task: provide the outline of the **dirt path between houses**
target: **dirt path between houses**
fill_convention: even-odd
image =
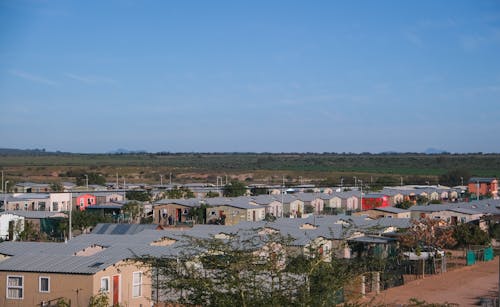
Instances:
[[[478,305],[479,301],[479,297],[494,297],[498,295],[499,265],[499,257],[495,257],[494,261],[477,263],[476,265],[461,268],[439,275],[430,276],[423,279],[412,281],[402,286],[393,288],[383,291],[375,297],[369,296],[363,300],[365,303],[373,299],[373,304],[383,304],[389,306],[403,306],[408,303],[411,298],[416,298],[420,300],[424,300],[428,303],[450,303],[459,304],[459,306],[471,306]]]

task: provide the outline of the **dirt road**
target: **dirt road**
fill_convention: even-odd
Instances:
[[[481,262],[475,265],[454,270],[444,274],[431,276],[410,282],[402,286],[383,291],[374,299],[374,303],[380,304],[381,303],[390,306],[401,306],[408,303],[411,298],[417,298],[420,300],[424,300],[429,303],[454,303],[463,306],[470,306],[477,305],[479,301],[479,297],[486,296],[493,297],[498,295],[499,265],[499,257],[496,257],[494,261],[486,262]],[[367,297],[365,301],[366,303],[372,297]]]

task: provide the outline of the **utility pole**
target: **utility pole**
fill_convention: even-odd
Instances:
[[[477,180],[477,194],[476,192],[477,196],[477,200],[479,200],[480,196],[479,195],[479,191],[480,187],[479,180]]]
[[[357,177],[355,176],[353,176],[354,180],[354,187],[357,187]]]
[[[360,184],[361,198],[360,196],[361,204],[361,211],[363,208],[363,188],[362,190],[363,186],[363,182],[362,180],[357,180],[361,183]]]
[[[281,214],[283,218],[284,202],[284,193],[285,181],[285,177],[283,176],[282,186],[281,197],[281,203],[282,205]]]
[[[400,177],[401,183],[401,188],[403,185],[403,177],[402,176]]]
[[[7,181],[5,181],[3,188],[4,195],[4,199],[3,206],[4,211],[8,210],[7,209],[6,205],[7,205],[6,201],[7,197],[7,184],[9,183],[8,179]]]
[[[343,185],[343,183],[344,179],[345,178],[341,177],[340,186],[342,191]]]
[[[116,189],[119,189],[119,180],[118,173],[116,173]]]
[[[72,238],[72,204],[70,201],[69,216],[69,225],[68,240],[71,240]]]
[[[2,189],[2,193],[4,193],[4,172],[2,169],[1,173],[1,177],[3,178],[1,178],[2,182],[1,189]]]
[[[160,175],[160,186],[163,186],[163,175]]]
[[[172,174],[170,171],[169,176],[169,185],[172,185]]]
[[[88,191],[89,190],[88,183],[89,182],[88,175],[87,174],[83,175],[86,177],[86,190]]]

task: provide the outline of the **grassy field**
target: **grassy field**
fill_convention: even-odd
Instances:
[[[373,180],[381,176],[398,178],[403,177],[408,184],[418,178],[436,182],[438,176],[452,169],[464,169],[477,176],[500,176],[500,155],[494,154],[483,155],[479,154],[456,155],[390,154],[377,155],[373,154],[293,154],[187,154],[135,154],[117,155],[95,154],[48,154],[26,155],[0,155],[0,168],[12,179],[18,181],[49,181],[72,180],[64,175],[69,170],[101,173],[111,181],[118,175],[130,182],[157,182],[161,173],[166,179],[171,172],[177,182],[198,181],[216,181],[217,176],[228,175],[233,178],[255,182],[272,183],[280,183],[282,176],[287,177],[287,181],[299,181],[300,176],[304,182],[316,182],[328,179],[334,181],[343,176],[347,180],[353,176]]]
[[[435,155],[413,154],[292,154],[240,154],[236,153],[220,154],[130,154],[124,155],[88,154],[47,154],[25,155],[0,155],[0,167],[10,179],[17,181],[41,181],[45,182],[64,181],[73,181],[72,177],[67,175],[68,171],[101,173],[110,181],[115,181],[116,174],[130,182],[157,182],[162,174],[165,180],[171,172],[176,182],[200,181],[205,182],[216,182],[216,177],[227,175],[231,178],[259,183],[276,184],[281,182],[284,175],[289,183],[310,182],[316,183],[325,181],[338,182],[343,176],[348,184],[355,176],[363,179],[367,182],[376,180],[380,177],[398,179],[403,178],[406,183],[420,183],[428,181],[436,184],[438,176],[454,169],[464,169],[474,176],[500,176],[500,155],[494,154]]]

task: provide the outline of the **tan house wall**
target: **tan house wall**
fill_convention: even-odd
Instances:
[[[101,278],[110,276],[110,289],[109,293],[110,301],[110,306],[112,305],[113,281],[113,276],[118,275],[120,282],[120,306],[150,306],[151,284],[151,280],[148,274],[146,274],[146,268],[125,262],[120,262],[101,271],[93,275],[74,274],[18,272],[0,272],[0,306],[35,306],[43,301],[55,300],[59,298],[63,298],[70,299],[72,306],[88,306],[90,297],[99,293]],[[7,276],[15,276],[24,276],[24,285],[23,289],[24,295],[24,299],[7,299],[6,290],[6,286]],[[143,271],[142,280],[142,295],[136,298],[132,297],[133,272]],[[50,293],[41,293],[39,290],[39,277],[50,277]]]
[[[73,306],[87,306],[90,298],[93,294],[88,290],[92,289],[92,275],[63,274],[45,273],[19,272],[0,272],[0,306],[35,306],[43,301],[47,301],[60,298],[70,299]],[[7,276],[24,276],[23,299],[7,299],[6,290],[6,286]],[[39,292],[39,277],[50,277],[50,293],[43,293]]]
[[[225,225],[235,225],[242,221],[247,221],[247,210],[228,206],[214,206],[216,207],[206,208],[207,214],[207,222],[212,220],[219,219],[221,210],[226,217],[225,220]],[[214,214],[211,213],[214,212]]]

